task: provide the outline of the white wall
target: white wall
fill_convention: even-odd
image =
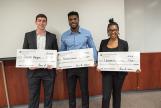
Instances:
[[[95,43],[98,49],[101,40],[105,38],[107,38],[106,35],[106,28],[108,21],[108,19],[112,17],[119,23],[121,32],[121,38],[125,38],[124,29],[124,0],[0,0],[0,54],[0,58],[11,57],[15,57],[16,55],[16,49],[18,48],[22,48],[22,45],[24,37],[25,32],[31,31],[31,30],[35,29],[35,16],[39,13],[43,13],[47,15],[48,19],[48,21],[47,30],[51,32],[56,34],[59,41],[61,35],[65,30],[69,28],[67,18],[67,13],[70,11],[75,10],[73,11],[78,11],[80,15],[80,25],[85,28],[91,31],[93,35]]]
[[[130,48],[130,50],[134,51],[149,52],[161,52],[161,30],[161,0],[125,0],[125,23],[126,39],[128,40]]]

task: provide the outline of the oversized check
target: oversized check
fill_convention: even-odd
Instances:
[[[83,49],[73,50],[58,52],[58,67],[62,69],[74,68],[83,67],[93,66],[94,64],[93,49],[94,48],[86,48],[88,49]]]
[[[17,49],[16,65],[16,67],[22,68],[31,67],[43,68],[47,68],[47,65],[51,65],[52,68],[56,68],[57,64],[57,51],[55,50],[47,50],[31,49]]]
[[[98,69],[100,69],[102,71],[123,71],[132,72],[136,72],[136,70],[140,70],[140,52],[99,52],[98,55]]]

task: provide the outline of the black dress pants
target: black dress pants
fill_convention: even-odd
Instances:
[[[35,70],[28,70],[27,76],[28,80],[29,92],[29,107],[27,108],[39,108],[40,93],[41,83],[43,84],[44,92],[44,108],[52,108],[53,93],[55,78],[56,73],[55,70],[43,69],[37,69]]]
[[[79,80],[81,92],[82,98],[82,108],[89,108],[89,99],[88,84],[88,68],[71,68],[73,69],[69,69],[65,70],[67,71],[67,81],[68,87],[69,103],[69,108],[76,108],[76,89],[77,79]]]
[[[102,104],[102,108],[109,108],[110,106],[110,101],[111,95],[112,93],[113,99],[113,108],[121,108],[121,91],[125,77],[128,74],[124,72],[125,73],[111,72],[102,72],[102,79],[103,95]]]

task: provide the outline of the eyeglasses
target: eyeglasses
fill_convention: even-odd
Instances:
[[[118,31],[118,29],[108,29],[109,32]]]

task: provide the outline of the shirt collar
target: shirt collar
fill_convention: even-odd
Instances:
[[[82,31],[83,30],[79,27],[78,31],[76,33],[81,33]],[[70,31],[72,30],[71,29],[69,30],[71,35],[73,33],[75,32]]]
[[[37,37],[38,36],[46,37],[46,30],[44,34],[45,35],[40,35],[36,33]]]

